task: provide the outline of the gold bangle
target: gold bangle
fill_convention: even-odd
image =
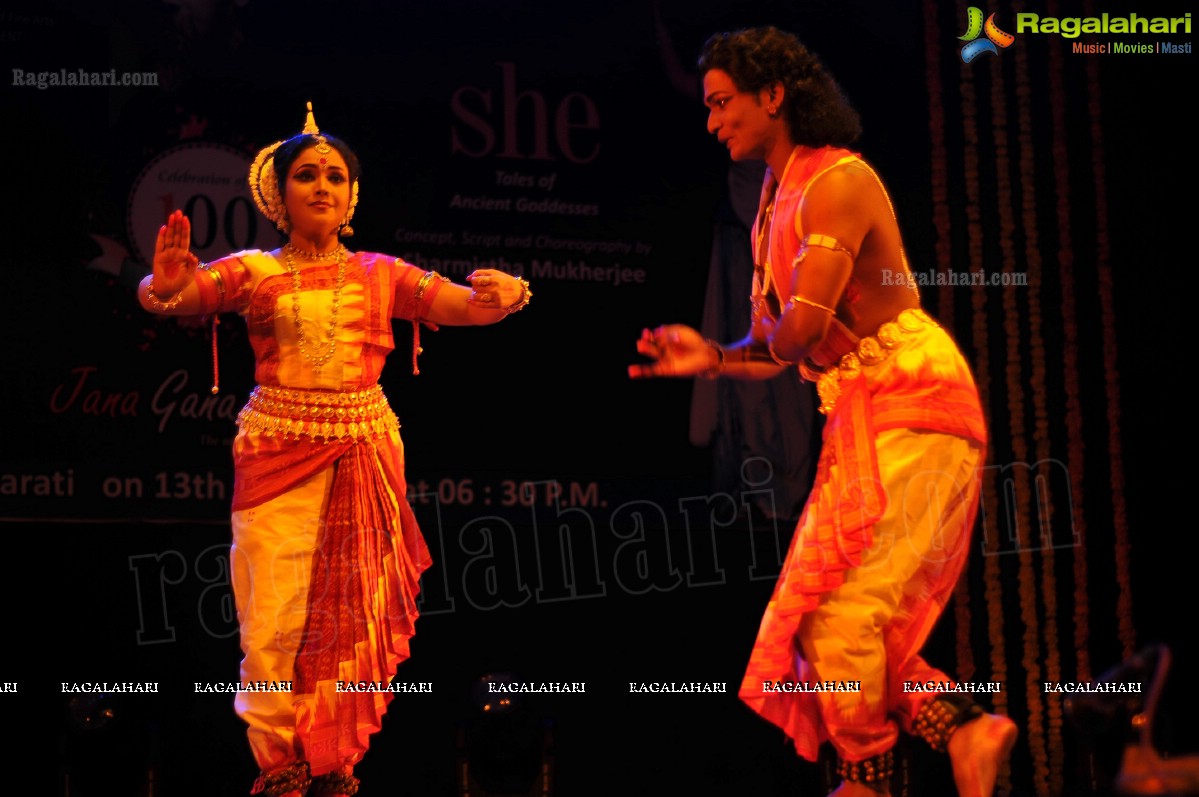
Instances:
[[[533,295],[528,282],[524,279],[520,277],[514,277],[520,283],[522,290],[521,296],[515,303],[504,309],[507,315],[517,312],[521,310],[528,305]]]
[[[170,299],[165,302],[156,295],[153,285],[152,279],[146,286],[146,295],[149,302],[155,310],[170,310],[176,308],[182,301],[183,291],[179,290]]]
[[[209,263],[201,263],[198,268],[209,274],[212,279],[217,292],[217,312],[222,309],[226,294],[226,290],[223,277],[219,271],[211,268]]]
[[[425,292],[431,281],[435,278],[439,278],[445,281],[449,280],[435,271],[430,270],[426,272],[418,282],[414,296],[414,301],[418,302],[422,301]]]
[[[790,297],[788,304],[800,303],[808,305],[826,312],[835,315],[835,309],[831,307],[815,302],[800,295],[797,294]]]
[[[853,260],[856,259],[852,251],[839,242],[837,239],[831,236],[820,234],[809,234],[803,237],[801,244],[801,249],[805,250],[810,246],[814,246],[845,254]]]
[[[786,367],[794,366],[798,361],[791,361],[780,358],[775,352],[773,348],[773,337],[767,341],[767,350],[772,360],[777,364]]]

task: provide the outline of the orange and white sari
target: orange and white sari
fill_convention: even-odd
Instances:
[[[376,381],[393,344],[391,318],[419,319],[442,282],[434,279],[418,301],[418,285],[424,272],[397,259],[373,253],[356,253],[347,260],[336,325],[331,325],[338,263],[307,265],[300,274],[299,313],[309,354],[328,352],[330,328],[336,329],[336,349],[326,363],[303,354],[298,337],[292,275],[274,257],[256,250],[239,253],[210,264],[226,290],[222,306],[206,281],[200,285],[210,310],[236,310],[245,317],[256,360],[257,387],[239,417],[240,430],[234,444],[235,485],[233,499],[231,567],[243,653],[241,682],[292,681],[292,692],[241,692],[235,701],[257,763],[264,772],[307,759],[314,777],[360,761],[390,702],[390,692],[339,692],[337,682],[389,682],[398,664],[407,658],[416,618],[419,577],[432,561],[405,496],[404,460],[398,422]]]

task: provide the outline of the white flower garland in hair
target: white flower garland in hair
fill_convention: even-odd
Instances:
[[[277,148],[284,142],[278,141],[260,150],[249,170],[248,181],[254,201],[259,210],[284,234],[290,232],[290,224],[287,219],[285,205],[279,193],[277,177],[273,164],[273,156]]]

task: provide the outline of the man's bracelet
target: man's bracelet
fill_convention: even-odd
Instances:
[[[706,346],[715,351],[717,358],[717,364],[702,372],[703,376],[708,379],[717,379],[724,370],[726,362],[725,351],[715,340],[709,339],[705,339]]]

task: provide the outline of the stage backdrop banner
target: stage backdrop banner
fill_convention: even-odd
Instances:
[[[29,520],[226,522],[233,487],[230,451],[236,417],[254,384],[245,324],[236,314],[221,314],[214,343],[211,319],[162,319],[137,306],[136,284],[148,272],[158,226],[177,207],[192,219],[192,249],[204,262],[241,249],[273,249],[283,240],[253,206],[244,176],[257,149],[300,131],[309,100],[319,127],[350,142],[364,164],[351,248],[387,253],[460,282],[478,268],[498,268],[530,280],[532,304],[492,328],[422,330],[421,375],[411,373],[412,326],[396,322],[396,350],[382,383],[402,423],[414,504],[436,500],[452,519],[491,511],[522,525],[529,507],[586,509],[603,526],[612,507],[643,499],[674,515],[679,498],[701,493],[708,474],[708,455],[688,442],[689,381],[642,383],[626,378],[641,327],[672,321],[700,323],[715,211],[725,188],[726,154],[704,130],[705,113],[692,63],[707,27],[704,19],[665,20],[650,7],[632,3],[618,13],[598,15],[583,38],[573,16],[547,6],[528,19],[480,6],[453,60],[426,43],[396,58],[394,31],[451,30],[450,10],[379,9],[347,58],[320,76],[282,85],[243,38],[269,20],[251,8],[238,18],[242,36],[170,57],[152,51],[121,54],[156,74],[161,85],[104,92],[27,91],[20,95],[22,145],[56,152],[64,171],[44,205],[63,207],[16,251],[4,392],[14,422],[0,461],[0,517]],[[88,21],[61,19],[55,33],[64,42],[75,38],[97,63],[106,57]],[[285,42],[299,22],[270,19],[258,41]],[[535,48],[524,46],[530,25],[557,33]],[[45,60],[28,36],[30,68]]]

